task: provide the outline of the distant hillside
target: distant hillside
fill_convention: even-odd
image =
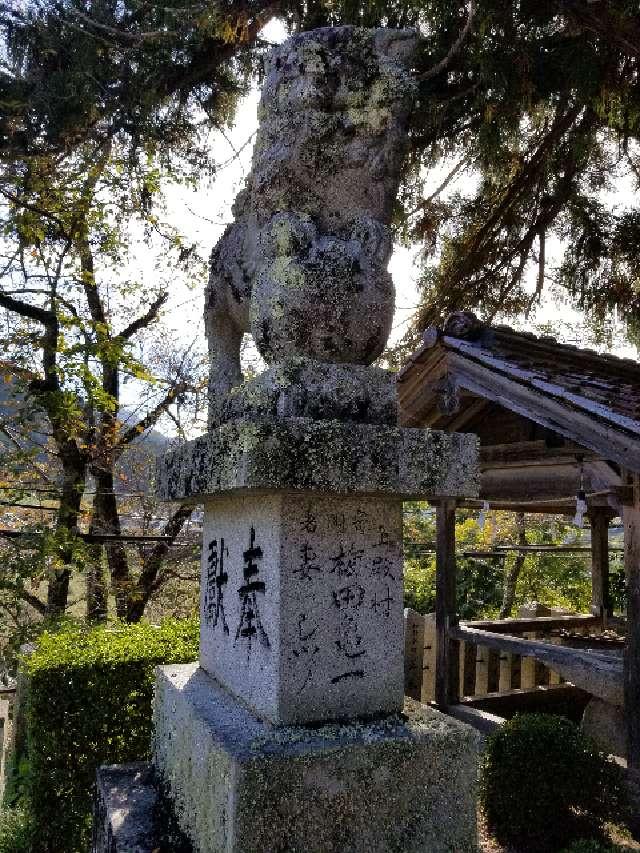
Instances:
[[[151,429],[136,438],[129,448],[125,450],[117,467],[116,489],[117,493],[136,492],[147,494],[153,491],[155,476],[155,463],[156,457],[166,452],[173,440],[156,429]],[[29,413],[25,405],[25,397],[19,386],[21,377],[28,380],[30,376],[18,376],[14,366],[7,362],[0,361],[0,421],[25,438],[24,448],[32,447],[43,448],[46,442],[47,422],[45,413],[39,412]],[[15,449],[14,444],[0,428],[0,453],[3,449],[6,454]],[[123,407],[119,417],[125,424],[131,417],[131,411]],[[43,464],[47,459],[47,454],[43,449],[38,455],[38,460]],[[19,417],[25,419],[22,426],[16,422]]]
[[[26,449],[29,445],[41,448],[46,444],[47,421],[44,413],[28,407],[21,389],[22,383],[32,378],[31,374],[17,368],[8,361],[0,361],[0,422],[18,436],[23,436],[26,442],[22,445]],[[0,445],[8,450],[16,448],[4,431],[0,430]],[[38,457],[41,462],[45,460],[47,454],[41,453]],[[19,419],[23,420],[21,424],[17,423]]]
[[[140,492],[144,494],[154,493],[155,485],[155,467],[157,457],[165,453],[171,444],[172,440],[157,429],[151,429],[137,437],[128,448],[124,451],[117,467],[118,476],[116,489],[117,493],[134,492]],[[123,420],[127,420],[127,410],[123,410],[120,416]]]

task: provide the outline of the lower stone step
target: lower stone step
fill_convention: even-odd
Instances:
[[[92,853],[192,853],[191,845],[174,825],[170,810],[165,807],[163,798],[160,794],[152,765],[140,762],[122,765],[102,766],[97,772]]]

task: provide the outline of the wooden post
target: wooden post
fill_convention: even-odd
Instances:
[[[537,686],[536,681],[536,659],[532,657],[521,657],[521,666],[520,685],[521,689],[531,690]],[[534,632],[526,632],[523,636],[528,639],[536,639],[538,633]]]
[[[476,649],[475,674],[475,681],[474,696],[486,696],[489,691],[489,668],[490,650],[487,646],[478,645]]]
[[[467,646],[466,642],[460,641],[458,644],[459,668],[459,683],[458,696],[462,697],[466,695],[466,668]]]
[[[424,657],[421,701],[424,703],[433,702],[435,698],[436,659],[437,639],[435,613],[430,613],[423,616],[424,624]]]
[[[448,628],[457,625],[456,606],[455,514],[455,500],[446,499],[438,503],[436,511],[436,625],[437,639],[436,662],[436,703],[443,708],[458,701],[459,662],[459,643],[449,638]]]
[[[592,613],[602,619],[604,628],[606,625],[607,617],[612,615],[609,587],[609,525],[613,513],[606,507],[595,507],[590,510],[589,515],[591,530],[592,601]]]
[[[423,615],[407,607],[404,612],[405,640],[404,670],[405,674],[405,695],[420,701],[422,696],[424,665],[424,633],[425,621]]]
[[[562,679],[558,672],[550,668],[549,669],[549,685],[553,686],[562,684]],[[549,637],[548,641],[552,644],[557,645],[562,645],[562,637],[556,634]]]
[[[640,803],[640,475],[633,473],[631,501],[623,507],[624,535],[624,554],[626,581],[627,634],[624,661],[624,692],[627,733],[627,757],[629,773],[629,779],[635,814],[634,824],[631,828],[636,837],[640,837],[640,818],[638,807]]]
[[[507,693],[511,691],[512,687],[512,679],[513,657],[511,653],[505,651],[501,651],[499,661],[499,680],[498,693]]]

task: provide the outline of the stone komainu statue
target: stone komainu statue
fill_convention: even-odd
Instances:
[[[250,330],[267,365],[276,365],[292,358],[316,363],[369,365],[380,355],[387,341],[393,316],[394,289],[387,267],[392,247],[390,223],[406,146],[405,124],[416,86],[409,70],[417,39],[413,31],[343,27],[314,30],[294,36],[269,56],[259,110],[259,124],[251,173],[234,206],[235,222],[228,227],[212,253],[210,282],[207,289],[205,316],[210,355],[210,427],[225,419],[229,392],[242,381],[240,350],[242,334]]]

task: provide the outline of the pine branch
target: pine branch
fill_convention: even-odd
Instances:
[[[430,79],[445,71],[459,52],[470,34],[476,13],[476,0],[469,0],[468,15],[464,26],[456,40],[445,57],[433,67],[419,77],[422,82]]]

